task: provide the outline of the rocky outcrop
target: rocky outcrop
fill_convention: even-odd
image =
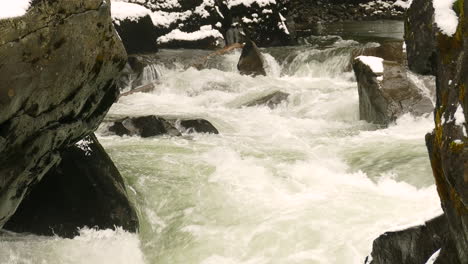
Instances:
[[[124,19],[121,21],[116,20],[115,27],[123,43],[128,54],[137,54],[152,53],[157,52],[157,40],[158,36],[150,16],[147,15],[137,19]]]
[[[468,37],[468,17],[466,17],[468,6],[464,0],[456,1],[455,10],[460,16],[457,32],[451,37],[438,32],[437,37],[437,99],[434,113],[435,127],[434,131],[426,136],[426,140],[434,176],[443,209],[447,217],[451,233],[458,255],[460,263],[468,263],[468,159],[467,136],[468,98],[467,94],[468,80]]]
[[[264,60],[262,55],[260,51],[256,45],[253,41],[249,41],[244,45],[237,67],[240,73],[246,75],[252,75],[254,76],[261,75],[265,76],[266,74],[264,67]]]
[[[420,115],[431,112],[433,109],[432,99],[414,83],[408,78],[407,73],[404,67],[398,63],[389,61],[385,61],[380,58],[360,56],[354,60],[353,67],[358,84],[360,119],[385,126],[394,121],[400,116],[406,113],[411,113],[415,115]],[[372,69],[379,68],[379,70]]]
[[[78,234],[78,228],[85,227],[103,229],[112,229],[119,227],[132,232],[138,231],[138,221],[137,214],[129,202],[123,179],[112,161],[94,135],[86,137],[76,144],[61,151],[60,155],[61,161],[58,165],[50,170],[25,198],[15,213],[3,228],[16,232],[24,232],[42,235],[56,235],[64,237],[72,237]]]
[[[426,141],[434,177],[444,214],[443,219],[447,224],[448,230],[445,234],[449,237],[440,245],[441,251],[433,256],[434,261],[429,263],[453,263],[457,264],[468,263],[468,160],[467,137],[468,98],[467,96],[468,78],[466,74],[468,70],[468,19],[465,15],[468,11],[468,7],[464,0],[460,0],[453,5],[454,10],[459,17],[459,21],[456,32],[450,36],[438,31],[436,33],[436,53],[435,59],[437,98],[434,113],[435,128],[432,133],[426,135]],[[432,250],[434,243],[438,243],[437,237],[431,236],[431,230],[425,230],[423,235],[427,237],[427,247]],[[373,255],[385,256],[386,247],[375,248]],[[420,253],[412,248],[408,254],[416,256]],[[426,9],[426,13],[431,14],[431,10]],[[412,34],[425,34],[419,31]],[[429,14],[421,14],[425,16]]]
[[[49,169],[59,162],[61,149],[76,142],[96,129],[111,105],[116,99],[119,91],[113,81],[125,64],[126,53],[112,25],[108,1],[98,0],[56,0],[52,1],[33,1],[33,5],[25,16],[6,20],[0,20],[0,115],[0,228],[5,224],[16,209],[30,187],[39,181]]]
[[[244,104],[242,105],[248,107],[263,105],[267,106],[271,109],[273,109],[280,104],[288,99],[289,95],[290,94],[279,91],[275,91],[266,95],[262,95],[262,96]]]
[[[442,215],[428,221],[422,225],[413,227],[398,231],[384,233],[373,242],[373,248],[370,258],[369,256],[365,264],[407,264],[426,263],[433,254],[442,248],[446,249],[448,254],[454,253],[451,250],[453,245],[449,233],[449,229],[446,217]],[[444,262],[455,264],[458,262]]]
[[[144,138],[164,135],[175,136],[181,136],[183,132],[189,134],[192,133],[202,133],[219,134],[219,131],[208,121],[204,119],[190,119],[166,118],[158,116],[150,115],[149,116],[129,117],[110,122],[107,127],[107,131],[118,136],[139,136]]]
[[[434,14],[434,9],[431,1],[423,0],[414,0],[405,15],[405,35],[404,35],[406,46],[408,62],[408,66],[413,72],[421,74],[430,74],[435,75],[436,71],[435,69],[436,49],[436,29],[433,18]]]

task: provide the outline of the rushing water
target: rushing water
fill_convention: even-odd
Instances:
[[[180,117],[200,117],[211,121],[220,131],[220,135],[194,134],[181,137],[158,137],[146,139],[100,135],[100,140],[114,160],[128,184],[129,192],[140,214],[141,226],[139,235],[129,234],[123,231],[97,231],[84,229],[79,237],[72,239],[52,238],[5,233],[0,239],[0,263],[82,263],[213,264],[334,263],[339,264],[362,263],[371,249],[373,239],[385,231],[421,222],[440,213],[439,200],[434,186],[423,137],[433,126],[432,117],[404,116],[388,128],[383,129],[359,120],[357,85],[348,64],[353,49],[363,48],[361,44],[336,37],[321,37],[304,40],[304,46],[263,50],[268,66],[268,77],[240,76],[235,69],[240,52],[236,52],[208,61],[209,69],[199,70],[187,66],[206,53],[201,51],[165,50],[154,56],[157,63],[147,74],[159,77],[157,88],[152,94],[134,94],[123,98],[111,108],[109,116],[151,114]],[[274,90],[291,93],[289,100],[272,110],[263,106],[244,108],[239,106],[253,98]]]

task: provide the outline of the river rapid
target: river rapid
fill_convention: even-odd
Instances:
[[[384,232],[420,223],[441,213],[440,203],[433,180],[423,136],[433,128],[433,116],[417,117],[405,115],[387,128],[382,129],[359,119],[359,107],[357,85],[349,64],[353,51],[374,44],[365,34],[366,41],[344,40],[340,36],[326,35],[303,39],[300,46],[262,49],[266,60],[268,76],[253,77],[238,75],[236,65],[241,52],[237,51],[209,60],[204,70],[187,67],[209,52],[194,50],[163,50],[149,57],[156,63],[146,70],[146,80],[157,81],[157,89],[151,93],[139,93],[124,97],[111,108],[108,117],[152,114],[175,117],[199,117],[209,120],[220,131],[219,135],[193,134],[176,137],[165,136],[146,139],[135,137],[117,137],[98,131],[99,139],[111,156],[127,182],[128,191],[139,212],[141,225],[139,235],[121,231],[82,229],[81,235],[73,239],[17,234],[5,232],[0,237],[0,263],[15,264],[79,264],[130,264],[287,264],[291,263],[324,264],[360,264],[371,251],[373,240]],[[290,94],[289,99],[273,110],[265,106],[239,107],[244,103],[272,91],[282,91]],[[392,26],[385,24],[385,30],[394,30]],[[353,32],[357,37],[365,35]]]

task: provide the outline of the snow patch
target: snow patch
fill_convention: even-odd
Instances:
[[[3,19],[18,17],[25,15],[30,6],[30,0],[14,0],[10,1],[0,0],[0,20]]]
[[[458,22],[458,18],[455,12],[452,7],[456,0],[433,0],[433,5],[435,12],[434,16],[436,25],[440,29],[442,33],[448,36],[453,36],[457,30]]]
[[[178,29],[176,29],[165,35],[158,38],[158,43],[167,43],[171,41],[177,40],[182,41],[194,41],[204,39],[209,37],[218,38],[224,39],[222,35],[218,30],[214,29],[213,29],[211,25],[205,25],[207,26],[202,26],[199,31],[192,32],[190,33],[184,32]]]
[[[246,7],[250,7],[252,4],[257,3],[259,7],[264,7],[271,4],[276,5],[276,0],[227,0],[227,5],[229,9],[235,6],[243,5]]]
[[[429,258],[425,264],[431,264],[435,263],[435,262],[439,256],[440,254],[441,249],[438,250]]]
[[[111,11],[112,17],[115,23],[118,25],[120,24],[120,21],[128,19],[128,20],[135,21],[139,20],[142,17],[152,14],[151,10],[148,9],[140,5],[131,3],[121,2],[112,2],[111,7]]]
[[[383,58],[376,57],[372,56],[359,56],[355,58],[358,59],[363,63],[370,67],[373,72],[377,74],[382,74],[384,69],[383,66]]]
[[[411,5],[413,0],[398,0],[392,5],[396,6],[403,7],[401,8],[408,9]]]
[[[85,156],[90,156],[92,154],[92,150],[90,146],[90,144],[93,142],[89,139],[85,138],[76,143],[75,145],[85,153]]]
[[[455,123],[457,125],[463,125],[465,122],[465,117],[463,111],[463,107],[462,109],[461,105],[458,105],[457,109],[454,115]]]

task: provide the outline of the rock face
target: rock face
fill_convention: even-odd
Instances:
[[[423,225],[409,228],[404,230],[393,232],[386,232],[374,241],[373,246],[373,250],[371,256],[366,263],[370,264],[414,264],[418,263],[425,264],[434,253],[443,247],[452,245],[451,239],[449,233],[449,229],[446,217],[442,215],[427,222]],[[445,262],[455,264],[458,262]]]
[[[408,62],[408,66],[413,72],[421,74],[430,74],[435,75],[436,71],[435,69],[436,49],[436,30],[433,19],[434,13],[434,9],[431,1],[421,0],[414,0],[411,6],[408,10],[405,16],[405,36],[404,36],[406,45]]]
[[[49,1],[34,1],[32,6],[25,16],[7,20],[0,20],[0,119],[0,228],[5,224],[22,200],[29,187],[40,180],[46,172],[60,160],[59,150],[93,132],[118,96],[118,90],[114,83],[114,78],[125,65],[126,53],[112,25],[108,1],[98,0],[51,0]]]
[[[467,136],[468,98],[467,94],[468,80],[468,37],[468,19],[465,15],[468,11],[468,6],[464,0],[456,1],[455,10],[460,16],[457,32],[452,36],[447,36],[441,33],[437,33],[437,99],[434,113],[435,121],[435,130],[426,136],[426,140],[434,176],[443,209],[448,219],[450,229],[458,255],[460,263],[468,263],[468,159]]]
[[[26,232],[41,235],[58,235],[64,237],[72,237],[78,234],[78,228],[86,227],[104,229],[113,229],[117,226],[134,233],[138,228],[138,219],[135,211],[129,202],[122,177],[112,161],[94,135],[85,138],[76,144],[61,151],[60,155],[62,160],[57,166],[51,169],[26,197],[16,212],[3,228],[16,232]]]
[[[137,54],[152,53],[157,52],[157,40],[158,36],[150,16],[146,15],[136,20],[126,19],[119,21],[115,25],[117,31],[122,40],[123,43],[128,54]]]
[[[408,77],[405,68],[398,63],[389,61],[382,61],[383,73],[375,73],[368,64],[367,64],[359,57],[354,60],[353,67],[358,84],[360,118],[369,122],[383,125],[387,125],[395,120],[404,113],[411,113],[415,115],[421,115],[426,113],[430,113],[433,109],[433,105],[431,99],[412,82]]]
[[[240,73],[246,75],[252,75],[254,76],[261,75],[265,76],[266,74],[264,67],[264,62],[263,57],[260,51],[256,45],[253,41],[249,41],[244,45],[237,67]]]

